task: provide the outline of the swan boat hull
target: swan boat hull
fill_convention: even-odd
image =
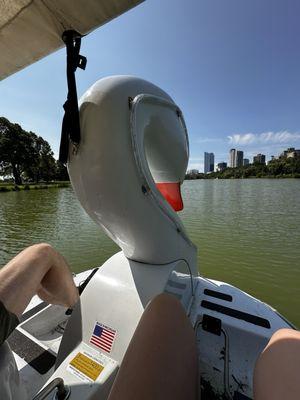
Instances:
[[[141,281],[138,263],[129,262],[120,251],[100,268],[88,270],[74,277],[76,285],[87,283],[81,296],[80,305],[68,316],[65,308],[46,304],[35,297],[24,312],[19,325],[8,341],[13,352],[19,375],[23,399],[32,399],[41,388],[56,377],[62,377],[67,385],[71,387],[70,399],[91,399],[97,391],[99,399],[106,399],[114,378],[143,309],[154,292],[163,289],[158,287],[145,291]],[[239,289],[228,284],[198,276],[191,279],[191,275],[174,270],[174,264],[160,273],[165,286],[162,291],[175,295],[181,301],[187,312],[196,334],[202,399],[253,399],[252,380],[254,366],[257,358],[274,332],[281,328],[293,327],[271,307]],[[115,328],[116,334],[114,338],[112,349],[97,346],[91,340],[92,331],[96,323],[103,323],[109,327]],[[105,367],[99,377],[90,376],[83,366],[73,361],[79,353]],[[98,302],[104,306],[97,307],[95,296],[101,287],[102,296],[98,295]],[[152,271],[142,271],[148,275],[148,286],[151,286]],[[110,297],[114,307],[106,307],[104,302]],[[115,310],[109,319],[105,312],[105,308]],[[122,319],[117,323],[121,317],[128,322],[126,327]],[[92,322],[86,319],[87,311]],[[62,339],[64,334],[68,338],[67,342]],[[83,320],[79,323],[79,315]]]
[[[85,210],[123,250],[109,259],[98,269],[87,270],[74,277],[75,283],[83,288],[80,300],[72,312],[62,307],[45,304],[35,296],[22,316],[19,325],[0,350],[0,393],[3,400],[39,400],[56,398],[54,390],[44,395],[56,378],[61,378],[69,388],[65,398],[76,400],[106,399],[138,322],[148,302],[156,295],[163,292],[176,296],[184,307],[196,333],[202,400],[225,399],[242,400],[253,399],[252,377],[257,358],[274,332],[281,328],[294,328],[271,307],[229,284],[208,279],[198,275],[196,248],[189,240],[182,224],[155,184],[179,184],[183,181],[188,159],[188,139],[182,112],[167,94],[148,82],[130,77],[113,77],[96,83],[82,99],[80,109],[82,141],[79,147],[70,142],[68,166],[73,186]],[[1,37],[0,48],[2,53],[0,79],[5,78],[63,46],[62,35],[67,30],[74,30],[83,35],[138,4],[140,0],[75,0],[70,7],[68,2],[57,0],[38,1],[22,0],[3,3],[0,24]],[[108,340],[101,337],[103,330]]]

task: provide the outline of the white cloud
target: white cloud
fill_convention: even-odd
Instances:
[[[248,145],[256,143],[265,144],[279,144],[295,142],[295,141],[300,140],[300,133],[297,132],[293,133],[287,131],[283,131],[275,132],[269,131],[271,132],[265,132],[258,134],[251,133],[239,134],[234,134],[228,137],[229,143],[233,145]]]
[[[264,143],[283,143],[295,141],[300,139],[300,133],[291,133],[287,131],[284,131],[280,132],[270,132],[262,133],[260,136],[260,140]]]
[[[256,139],[256,135],[252,133],[248,133],[244,134],[235,134],[231,136],[228,136],[229,142],[232,144],[236,144],[245,145],[253,143]]]

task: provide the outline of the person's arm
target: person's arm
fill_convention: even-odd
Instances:
[[[59,304],[68,307],[72,307],[77,301],[79,297],[78,292],[73,280],[72,274],[68,265],[64,258],[48,244],[42,243],[27,248],[20,253],[15,257],[5,266],[0,271],[0,300],[4,305],[8,311],[19,317],[24,311],[33,296],[37,293],[40,298],[48,303]]]

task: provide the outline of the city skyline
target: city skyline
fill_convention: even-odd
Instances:
[[[296,148],[300,148],[300,132],[293,133],[285,131],[286,132],[270,132],[254,135],[255,134],[234,135],[226,140],[221,139],[216,141],[209,141],[207,140],[200,144],[203,146],[203,156],[196,158],[191,157],[190,160],[188,169],[197,169],[202,172],[204,172],[204,152],[210,151],[214,153],[215,157],[215,168],[218,163],[226,162],[230,166],[230,159],[229,155],[231,148],[243,151],[243,158],[248,159],[251,164],[255,156],[260,153],[265,155],[266,162],[270,161],[273,156],[277,157],[288,148],[292,147]],[[224,152],[223,148],[219,151],[215,150],[215,148],[220,148],[220,143],[226,143],[226,149]],[[212,143],[208,148],[207,143]]]
[[[225,167],[234,168],[242,166],[246,166],[255,163],[259,163],[266,164],[273,159],[277,159],[283,156],[290,156],[287,154],[295,153],[298,158],[300,155],[300,149],[296,149],[295,147],[288,146],[282,149],[279,154],[273,154],[267,159],[266,155],[259,152],[253,155],[251,159],[244,157],[244,153],[243,150],[233,148],[229,150],[227,159],[223,159],[222,161],[215,162],[212,170],[211,166],[209,171],[205,166],[206,163],[205,160],[207,161],[207,166],[210,165],[211,158],[209,157],[213,156],[212,160],[215,160],[215,152],[204,152],[204,168],[202,172],[199,168],[190,168],[188,167],[187,171],[201,172],[206,173],[223,170]]]

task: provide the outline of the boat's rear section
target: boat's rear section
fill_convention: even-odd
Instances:
[[[197,339],[199,358],[199,367],[201,375],[201,385],[204,395],[201,399],[239,399],[244,400],[253,399],[253,373],[256,360],[268,342],[274,332],[282,328],[294,328],[271,307],[237,288],[225,283],[199,277],[192,309],[191,314],[191,320],[194,326]]]
[[[69,399],[106,399],[138,321],[148,301],[158,293],[165,292],[175,296],[181,301],[194,327],[197,340],[199,365],[202,393],[201,400],[222,399],[253,399],[252,388],[253,369],[257,358],[274,332],[281,328],[291,327],[274,309],[228,284],[190,275],[184,261],[175,262],[157,269],[153,267],[130,261],[120,252],[107,261],[102,267],[91,276],[91,271],[87,271],[76,277],[77,284],[90,278],[77,307],[70,316],[64,308],[46,305],[40,302],[33,303],[24,314],[20,325],[9,341],[19,369],[21,394],[13,399],[32,399],[41,388],[51,386],[55,379],[61,378],[70,391]],[[10,374],[10,383],[16,391],[16,374]],[[52,399],[56,389],[50,391],[51,395],[40,398]],[[144,283],[146,278],[147,288]]]

